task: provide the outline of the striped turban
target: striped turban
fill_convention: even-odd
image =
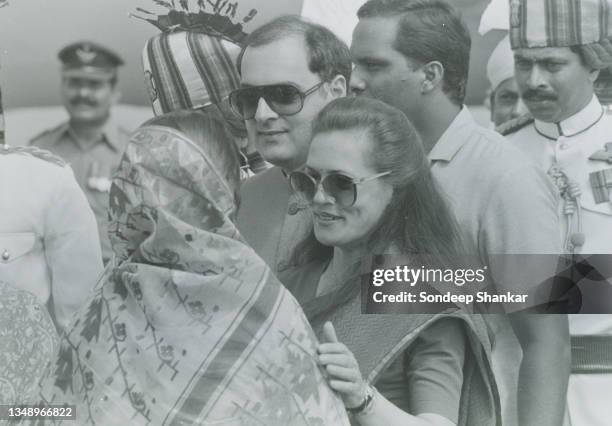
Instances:
[[[143,63],[145,78],[154,112],[158,115],[181,109],[193,109],[205,107],[212,104],[218,105],[225,102],[230,92],[239,87],[239,78],[231,57],[223,43],[229,43],[208,35],[192,32],[179,31],[161,33],[148,40],[143,51]]]
[[[510,40],[513,49],[523,48],[580,46],[585,60],[590,67],[600,69],[612,66],[612,44],[610,40],[610,31],[612,20],[612,0],[510,0]]]

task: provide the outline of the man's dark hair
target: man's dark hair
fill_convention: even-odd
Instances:
[[[241,62],[246,49],[250,47],[264,46],[278,40],[292,36],[303,37],[308,49],[308,65],[311,72],[318,74],[323,81],[330,81],[337,75],[343,75],[348,83],[352,67],[349,49],[341,40],[328,29],[322,26],[309,22],[298,16],[286,15],[275,19],[252,32],[247,38],[237,59],[237,69],[241,75]]]
[[[439,61],[444,67],[443,91],[453,103],[461,105],[465,97],[468,76],[471,39],[468,29],[455,9],[447,3],[441,0],[369,0],[359,9],[357,14],[360,19],[378,17],[399,17],[399,27],[393,47],[409,59],[425,64],[432,61]]]

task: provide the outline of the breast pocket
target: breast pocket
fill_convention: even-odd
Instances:
[[[19,288],[28,291],[37,296],[41,304],[47,303],[50,293],[51,279],[42,247],[42,240],[37,234],[30,232],[22,233],[0,233],[0,280]]]
[[[9,264],[19,259],[32,251],[35,247],[37,240],[36,233],[26,232],[24,233],[0,233],[0,264]]]

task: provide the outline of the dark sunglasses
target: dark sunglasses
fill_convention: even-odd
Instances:
[[[256,113],[259,103],[259,99],[263,98],[268,106],[276,113],[283,116],[288,116],[296,114],[300,112],[304,105],[305,98],[324,84],[324,82],[320,82],[304,92],[301,92],[300,89],[290,84],[278,84],[249,87],[235,90],[229,94],[229,99],[230,105],[233,111],[245,120],[253,119]]]
[[[389,171],[380,173],[365,178],[355,179],[339,173],[332,173],[327,175],[321,179],[316,179],[309,174],[301,171],[295,171],[290,174],[289,178],[290,184],[294,192],[307,203],[312,203],[320,184],[324,192],[329,196],[333,197],[336,203],[344,207],[350,207],[356,202],[357,196],[357,185],[388,175],[392,172]]]

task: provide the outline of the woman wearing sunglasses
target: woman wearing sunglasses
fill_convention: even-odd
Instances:
[[[313,138],[305,168],[290,175],[291,186],[310,207],[314,216],[313,234],[298,246],[294,258],[295,268],[280,277],[300,302],[323,343],[318,346],[319,361],[326,369],[328,382],[342,397],[348,411],[360,425],[499,425],[499,404],[488,357],[490,346],[485,326],[481,317],[455,314],[378,316],[361,315],[360,282],[358,275],[360,258],[372,254],[427,254],[442,262],[462,252],[456,223],[432,178],[420,139],[413,127],[400,111],[379,101],[363,98],[342,98],[334,101],[323,109],[313,124]]]

